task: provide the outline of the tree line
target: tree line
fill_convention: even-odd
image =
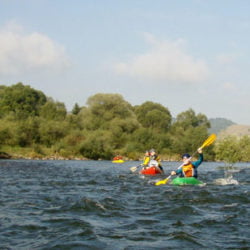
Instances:
[[[191,109],[182,112],[173,118],[168,108],[158,103],[147,101],[139,105],[132,105],[119,94],[108,94],[98,93],[88,98],[86,105],[81,107],[76,103],[71,112],[67,111],[64,103],[53,100],[42,92],[22,83],[18,83],[11,86],[0,86],[0,142],[1,150],[12,155],[22,154],[24,157],[43,158],[51,156],[72,159],[76,158],[99,159],[111,160],[116,155],[121,155],[128,159],[136,160],[141,159],[145,150],[155,148],[164,160],[179,160],[182,153],[194,153],[197,149],[208,136],[208,131],[210,124],[205,114],[197,113]],[[242,161],[249,161],[250,141],[248,137],[239,140],[235,138],[228,138],[211,146],[206,149],[206,160],[225,160],[229,162]],[[237,155],[232,158],[232,152]]]

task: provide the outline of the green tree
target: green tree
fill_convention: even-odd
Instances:
[[[9,145],[11,140],[12,140],[13,136],[13,127],[15,123],[7,120],[8,119],[0,119],[0,145]]]
[[[171,127],[172,145],[172,152],[181,154],[189,151],[190,154],[194,153],[197,149],[208,136],[208,129],[210,125],[208,120],[205,115],[201,114],[196,115],[192,108],[186,111],[179,114],[178,115],[175,122]]]
[[[4,87],[2,86],[0,90],[0,117],[2,117],[9,114],[10,113],[14,113],[15,117],[18,119],[25,119],[29,116],[37,116],[39,112],[40,107],[45,104],[46,100],[46,96],[40,91],[38,91],[34,89],[29,86],[26,86],[21,83],[16,84],[9,87]]]
[[[143,127],[148,128],[154,129],[158,131],[162,131],[164,132],[168,131],[171,125],[172,117],[170,112],[167,108],[160,104],[148,101],[141,105],[135,106],[134,109],[136,115],[138,120],[142,125]]]
[[[101,129],[110,129],[110,122],[114,119],[126,119],[135,117],[130,104],[124,100],[122,96],[118,94],[97,94],[90,97],[87,102],[87,107],[82,110],[79,114],[82,116],[83,126],[86,129],[92,130]]]
[[[75,104],[72,110],[72,114],[77,115],[80,111],[81,109],[79,105],[77,104],[79,103],[75,103]]]
[[[240,150],[239,152],[241,156],[241,161],[246,162],[250,162],[250,137],[246,135],[242,137],[241,137],[239,141],[239,150]]]
[[[39,130],[39,126],[40,122],[38,118],[33,117],[29,117],[25,120],[21,120],[16,123],[17,124],[17,128],[16,133],[14,136],[14,138],[16,138],[17,145],[22,146],[20,147],[30,146],[33,144],[41,142],[40,141]]]
[[[110,139],[111,137],[110,132],[101,130],[96,130],[98,131],[92,131],[88,133],[88,137],[82,142],[80,149],[80,153],[85,157],[96,160],[101,159],[105,159],[109,160],[112,158],[114,149],[111,146]]]
[[[127,142],[129,140],[130,136],[135,130],[139,128],[140,125],[139,124],[135,118],[122,119],[116,118],[110,122],[111,141],[112,147],[114,147],[116,149],[122,148]]]
[[[44,120],[43,120],[41,120],[39,128],[40,142],[45,145],[49,147],[57,143],[61,140],[67,135],[69,134],[70,129],[69,124],[65,121]]]
[[[47,102],[40,108],[40,116],[48,120],[61,120],[61,121],[65,119],[67,114],[67,111],[65,107],[65,104],[61,102],[56,102],[51,98],[49,98]]]
[[[194,127],[203,126],[206,128],[210,128],[210,124],[209,121],[205,115],[200,113],[196,115],[195,111],[193,109],[189,109],[189,110],[183,112],[177,115],[177,117],[173,127],[180,127],[180,126],[185,130],[189,128],[190,127]]]
[[[236,136],[229,136],[217,142],[215,147],[216,159],[217,160],[224,161],[231,164],[235,163],[241,160],[241,153],[240,155],[241,149],[240,144]]]
[[[121,95],[117,94],[96,94],[96,95],[89,97],[87,103],[92,113],[103,117],[103,119],[108,121],[114,118],[127,118],[132,116],[133,114],[131,105],[126,101],[125,101]]]

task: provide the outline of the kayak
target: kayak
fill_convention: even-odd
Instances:
[[[112,163],[124,163],[124,160],[120,159],[118,160],[113,160]]]
[[[195,185],[204,184],[203,182],[199,180],[194,177],[177,177],[171,181],[171,184],[174,185]]]
[[[160,170],[157,168],[153,166],[151,167],[149,167],[145,169],[142,169],[140,172],[140,174],[147,175],[154,175],[161,174]]]

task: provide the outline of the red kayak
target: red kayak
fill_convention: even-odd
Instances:
[[[145,169],[142,169],[140,172],[140,174],[147,175],[154,175],[161,174],[160,170],[156,167],[152,166],[153,167],[149,167]]]

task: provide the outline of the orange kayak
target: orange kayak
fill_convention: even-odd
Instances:
[[[143,169],[141,170],[140,173],[146,175],[152,175],[161,174],[161,173],[158,168],[157,168],[153,166],[145,169]]]

